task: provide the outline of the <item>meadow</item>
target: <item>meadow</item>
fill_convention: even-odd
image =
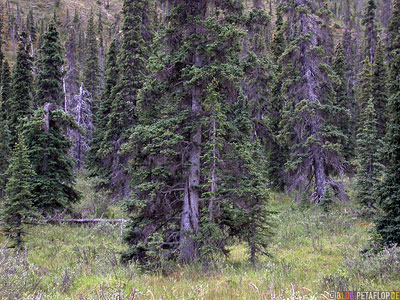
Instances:
[[[275,219],[275,234],[270,243],[270,255],[261,257],[255,269],[248,261],[248,252],[245,245],[233,244],[228,257],[220,257],[212,263],[183,266],[177,264],[169,267],[169,272],[161,271],[149,272],[134,264],[126,265],[120,263],[120,253],[127,247],[122,243],[121,225],[104,224],[92,225],[39,225],[28,227],[27,232],[25,251],[18,253],[8,247],[4,237],[0,237],[0,299],[188,299],[238,299],[242,300],[265,299],[329,299],[329,292],[344,290],[397,290],[400,285],[400,248],[390,248],[377,255],[362,254],[362,250],[368,245],[373,234],[371,220],[360,215],[358,207],[352,203],[337,204],[328,213],[320,207],[298,204],[283,195],[276,195],[271,201],[271,209],[277,212]],[[114,214],[121,213],[117,207],[110,207]]]

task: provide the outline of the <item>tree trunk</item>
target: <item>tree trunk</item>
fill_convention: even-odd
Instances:
[[[199,213],[198,215],[199,197],[200,171],[201,143],[202,139],[201,134],[201,126],[199,122],[193,121],[196,126],[190,136],[190,140],[191,148],[189,152],[189,161],[190,165],[185,186],[183,210],[181,220],[180,244],[181,248],[180,257],[184,262],[189,262],[197,257],[197,246],[194,237],[198,231]],[[192,112],[194,115],[195,120],[201,111],[200,98],[201,90],[198,86],[193,89],[192,100]]]
[[[209,206],[209,218],[211,222],[214,220],[214,212],[215,196],[217,191],[216,174],[216,169],[217,155],[216,150],[217,152],[216,145],[216,121],[214,117],[212,119],[212,131],[211,138],[213,146],[213,156],[211,172],[211,186],[210,190],[211,194]]]
[[[316,190],[315,201],[316,203],[320,203],[324,196],[326,191],[326,187],[327,183],[325,170],[324,165],[322,159],[323,158],[319,156],[314,160],[315,176]]]

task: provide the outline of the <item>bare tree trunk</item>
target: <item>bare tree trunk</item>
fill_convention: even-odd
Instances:
[[[318,156],[314,161],[315,177],[316,189],[315,202],[318,203],[324,198],[326,190],[327,182],[325,170],[323,162],[322,157]]]
[[[251,229],[250,244],[250,260],[253,267],[254,269],[256,265],[256,251],[255,234],[255,226],[254,221],[251,225]]]
[[[181,247],[180,257],[184,262],[189,262],[198,256],[196,242],[193,236],[198,233],[198,227],[199,217],[198,210],[199,202],[200,166],[201,148],[200,148],[202,139],[201,134],[201,125],[196,123],[196,127],[191,134],[190,139],[191,148],[189,152],[189,161],[190,165],[185,186],[183,210],[181,220],[180,245]],[[192,112],[196,119],[201,111],[201,105],[200,100],[201,90],[198,86],[193,89],[192,102]]]
[[[216,146],[216,122],[215,118],[212,118],[212,131],[211,138],[213,146],[212,145],[213,156],[211,172],[211,190],[210,188],[211,195],[209,205],[209,217],[210,221],[213,221],[214,217],[214,213],[215,195],[217,190],[216,173],[216,163],[217,159]]]

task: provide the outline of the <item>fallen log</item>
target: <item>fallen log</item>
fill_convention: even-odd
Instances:
[[[36,221],[39,221],[37,222],[54,223],[71,223],[82,224],[101,223],[125,223],[129,221],[125,219],[41,219]]]

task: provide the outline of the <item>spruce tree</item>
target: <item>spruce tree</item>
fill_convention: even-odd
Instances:
[[[244,98],[239,98],[233,106],[230,116],[233,120],[230,127],[227,131],[226,135],[230,137],[227,144],[231,150],[229,154],[221,156],[221,161],[230,166],[228,169],[221,171],[221,180],[218,181],[220,193],[216,193],[216,196],[222,194],[227,197],[219,204],[219,208],[222,212],[216,220],[215,224],[221,227],[221,223],[228,224],[229,235],[247,243],[249,249],[250,261],[254,267],[259,256],[264,254],[268,254],[268,247],[272,233],[271,229],[273,225],[271,218],[271,212],[267,209],[270,196],[270,192],[267,186],[269,182],[267,173],[264,167],[268,162],[264,153],[258,138],[252,135],[254,124],[251,115],[251,104]],[[206,238],[204,242],[209,243]],[[208,236],[212,237],[211,232]]]
[[[329,58],[333,53],[332,36],[330,30],[330,13],[324,1],[308,2],[292,1],[287,1],[286,14],[289,21],[287,28],[287,38],[291,42],[279,60],[284,66],[281,92],[285,101],[281,122],[282,126],[281,138],[285,140],[289,148],[289,160],[286,166],[290,189],[297,189],[299,200],[303,192],[310,192],[308,188],[313,187],[312,198],[317,204],[323,199],[328,185],[332,186],[338,194],[343,192],[341,184],[335,181],[332,177],[343,172],[344,162],[341,143],[339,142],[344,136],[338,125],[332,120],[332,116],[338,113],[342,113],[342,109],[334,105],[335,97],[332,80],[335,75],[329,63]]]
[[[0,85],[0,147],[0,199],[4,200],[5,193],[5,189],[7,178],[6,171],[8,167],[9,159],[11,153],[10,148],[10,134],[8,126],[8,118],[9,114],[8,109],[8,100],[10,89],[10,71],[8,62],[4,59],[2,51],[2,21],[0,21],[0,60],[1,64]]]
[[[275,24],[275,32],[272,44],[271,49],[275,57],[275,58],[279,58],[283,52],[285,47],[285,42],[284,33],[285,31],[283,19],[283,14],[282,10],[284,9],[284,5],[280,4],[282,5],[278,5],[277,10],[277,18]]]
[[[383,243],[387,245],[394,244],[400,244],[400,149],[400,120],[399,116],[400,112],[400,0],[395,0],[392,19],[389,28],[390,40],[389,51],[390,63],[388,93],[389,91],[387,131],[385,141],[384,158],[387,163],[386,173],[382,183],[378,191],[380,206],[385,214],[376,221],[376,226],[377,232],[381,235]]]
[[[0,144],[0,199],[4,199],[5,193],[5,187],[7,179],[6,171],[8,167],[9,159],[11,153],[10,150],[10,133],[8,128],[7,119],[7,94],[6,90],[10,87],[6,86],[9,85],[9,78],[3,77],[1,89],[2,93],[2,97],[0,100],[0,139],[1,143]],[[5,60],[3,63],[3,71],[9,72],[8,68],[8,64]]]
[[[286,25],[283,20],[283,12],[285,8],[284,4],[280,4],[277,8],[277,19],[275,25],[275,32],[271,47],[273,54],[273,60],[275,65],[274,76],[272,76],[272,83],[270,101],[268,104],[268,112],[266,115],[266,125],[268,129],[268,140],[265,151],[268,161],[267,173],[270,184],[276,189],[283,191],[285,186],[284,166],[287,160],[288,152],[287,146],[282,141],[279,137],[280,128],[280,122],[283,105],[281,93],[282,84],[284,75],[282,71],[282,67],[279,60],[287,45],[287,42],[285,38],[285,27]]]
[[[21,33],[21,40],[19,45],[15,64],[14,64],[12,72],[12,79],[10,95],[8,102],[9,103],[8,108],[9,111],[8,124],[12,136],[11,145],[13,145],[16,141],[17,133],[17,129],[23,119],[31,112],[32,106],[32,60],[29,54],[26,39],[26,33]]]
[[[33,205],[44,215],[52,214],[56,210],[70,209],[72,203],[76,202],[80,198],[74,188],[74,182],[75,178],[73,173],[74,163],[68,152],[71,146],[71,142],[65,135],[65,128],[75,126],[71,116],[65,113],[54,104],[44,106],[46,108],[36,110],[31,118],[25,122],[23,129],[23,133],[26,138],[26,144],[28,148],[28,155],[36,174],[33,179],[33,188],[32,192],[34,196]]]
[[[11,89],[11,83],[10,68],[7,60],[4,60],[2,65],[1,74],[1,92],[0,97],[2,105],[2,110],[3,118],[6,120],[10,119],[9,118],[9,100]]]
[[[43,42],[40,54],[37,86],[36,101],[39,107],[34,113],[32,117],[27,119],[23,127],[24,137],[25,135],[29,156],[36,174],[34,178],[34,206],[42,210],[42,214],[50,214],[56,209],[65,209],[70,207],[70,204],[78,200],[78,196],[73,187],[74,182],[73,165],[73,159],[69,157],[69,150],[71,146],[71,141],[65,136],[66,132],[66,128],[75,126],[71,116],[62,111],[62,106],[64,97],[63,93],[62,76],[61,68],[63,63],[57,32],[54,23],[50,23],[48,31],[43,35]]]
[[[333,103],[337,108],[341,109],[341,113],[336,113],[333,117],[335,123],[343,134],[342,139],[339,141],[342,146],[343,152],[343,156],[346,160],[346,164],[349,165],[351,160],[354,156],[354,146],[353,138],[355,137],[352,133],[352,124],[353,122],[351,112],[351,101],[349,98],[349,92],[347,86],[347,81],[346,74],[347,64],[345,56],[345,52],[341,42],[336,47],[334,57],[333,56],[332,68],[337,76],[336,80],[333,84],[336,95],[335,101]]]
[[[343,35],[342,42],[343,47],[345,55],[346,63],[346,71],[345,69],[347,86],[348,96],[350,99],[355,98],[353,88],[355,84],[356,79],[356,75],[357,63],[355,63],[357,54],[356,43],[354,37],[353,31],[354,27],[353,16],[351,10],[350,4],[350,0],[345,0],[344,9],[345,10],[344,15],[345,31]],[[351,101],[351,113],[354,117],[357,109],[357,105],[355,101]],[[352,132],[355,132],[356,122],[353,122],[351,128]]]
[[[3,64],[4,56],[4,55],[2,51],[3,43],[3,26],[4,26],[3,22],[3,18],[1,18],[0,21],[0,72]],[[1,84],[1,77],[0,79],[0,86]]]
[[[129,143],[123,148],[132,155],[130,172],[134,189],[129,204],[130,219],[125,238],[130,247],[122,259],[134,259],[146,264],[159,263],[159,258],[191,262],[201,258],[210,259],[212,253],[226,253],[226,246],[234,236],[250,244],[252,259],[265,246],[259,233],[267,233],[261,229],[263,214],[268,195],[265,176],[253,166],[265,164],[265,158],[256,154],[260,149],[259,142],[253,131],[257,122],[252,123],[253,105],[258,98],[248,99],[242,89],[243,67],[239,59],[242,35],[236,21],[246,19],[241,3],[234,1],[220,1],[216,2],[175,0],[171,2],[171,9],[169,15],[170,27],[160,32],[155,41],[153,54],[149,60],[149,68],[152,74],[145,82],[138,99],[138,124],[133,128]],[[211,12],[219,12],[226,17],[222,22]]]
[[[259,1],[254,1],[254,8],[246,15],[245,22],[248,34],[245,41],[245,51],[243,60],[244,74],[244,91],[251,104],[252,113],[252,117],[254,121],[253,135],[260,138],[265,147],[269,160],[263,168],[267,169],[271,185],[275,188],[279,189],[283,189],[282,172],[283,166],[282,159],[284,156],[281,148],[276,139],[277,132],[275,127],[276,123],[279,118],[279,109],[277,103],[278,99],[274,98],[274,94],[270,92],[276,80],[275,67],[267,51],[268,29],[270,25],[270,18],[265,9],[264,5]],[[277,44],[282,42],[277,37],[274,40],[276,47],[275,51],[284,46]],[[278,18],[277,22],[282,21]],[[277,27],[281,26],[278,22]]]
[[[385,64],[385,55],[381,40],[379,41],[376,52],[374,62],[372,66],[372,92],[372,96],[377,116],[377,126],[378,136],[381,140],[384,138],[386,131],[387,113],[386,109],[387,105],[387,72]]]
[[[38,72],[36,80],[36,91],[35,100],[37,107],[42,107],[46,103],[54,103],[60,106],[63,105],[63,98],[62,79],[63,75],[62,68],[64,62],[62,56],[58,33],[54,23],[50,22],[47,32],[43,36],[43,40],[41,48],[39,49]]]
[[[18,248],[22,247],[24,231],[24,225],[32,214],[32,203],[34,196],[32,192],[33,188],[32,179],[35,175],[34,171],[29,160],[28,152],[23,135],[19,134],[18,142],[15,146],[6,175],[8,177],[8,181],[5,192],[5,200],[1,214],[1,218],[4,224],[2,229],[5,235],[9,237],[14,242],[14,246]]]
[[[127,128],[132,128],[137,122],[136,110],[138,93],[143,84],[144,78],[147,73],[146,68],[146,61],[149,56],[150,47],[152,38],[151,25],[149,18],[149,0],[143,0],[137,1],[129,0],[125,0],[123,7],[124,23],[122,29],[122,39],[117,63],[118,65],[118,81],[112,89],[109,98],[112,102],[103,133],[104,138],[97,153],[99,164],[93,167],[102,168],[97,171],[106,176],[102,181],[102,187],[110,191],[114,196],[122,198],[128,196],[130,188],[130,176],[127,171],[128,163],[130,159],[130,154],[121,152],[122,145],[126,143],[129,137],[129,133]]]
[[[37,37],[37,34],[34,20],[32,8],[27,15],[26,20],[26,28],[28,36],[29,39],[32,45],[32,49],[33,47]]]
[[[378,36],[376,22],[376,10],[377,8],[375,0],[368,0],[368,2],[364,17],[362,23],[365,27],[364,38],[365,47],[364,45],[364,57],[368,56],[371,63],[373,63],[377,44],[378,40]]]
[[[356,186],[356,200],[366,206],[370,208],[376,205],[375,200],[375,192],[382,170],[382,166],[379,161],[379,150],[381,147],[381,140],[379,140],[377,133],[377,120],[372,95],[372,74],[371,67],[368,56],[364,63],[363,71],[360,75],[360,93],[359,100],[361,108],[357,138],[357,174],[355,188]]]
[[[110,171],[105,167],[104,160],[106,157],[102,151],[103,143],[107,142],[106,132],[108,124],[109,115],[112,109],[113,100],[111,96],[111,92],[117,83],[119,70],[117,63],[118,52],[117,45],[117,41],[113,40],[108,51],[105,72],[105,82],[96,114],[93,138],[88,156],[88,165],[91,170],[91,176],[97,176],[100,178],[108,178]],[[101,183],[99,183],[100,187]]]
[[[83,80],[85,88],[92,94],[95,99],[98,96],[100,84],[100,70],[98,53],[99,53],[95,26],[93,12],[91,12],[90,17],[87,24],[86,39],[86,58],[84,67],[83,72]]]

